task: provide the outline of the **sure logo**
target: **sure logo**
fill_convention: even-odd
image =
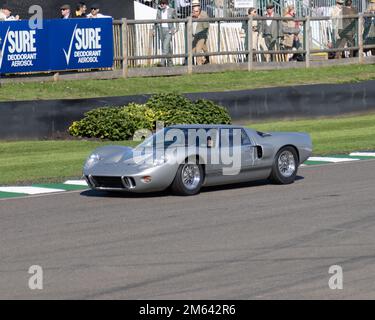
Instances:
[[[35,46],[36,41],[35,37],[36,31],[34,30],[26,31],[28,30],[24,30],[20,31],[9,31],[8,36],[9,45],[8,48],[8,52],[12,54],[15,53],[27,53],[36,52],[37,50]]]
[[[36,37],[36,30],[10,30],[10,26],[8,28],[2,44],[0,58],[0,69],[2,66],[4,59],[10,63],[11,67],[32,67],[34,62],[37,58]]]
[[[101,47],[102,49],[101,40],[101,28],[79,28],[76,25],[72,34],[69,47],[67,52],[64,48],[63,50],[65,55],[67,65],[71,64],[70,63],[72,54],[72,50],[74,50],[73,57],[78,59],[75,61],[79,64],[88,63],[97,63],[98,59],[101,55]]]
[[[101,38],[100,34],[101,32],[101,28],[86,28],[84,29],[78,28],[75,33],[76,37],[76,41],[77,41],[75,45],[76,50],[100,49],[101,49],[101,42],[100,44]]]

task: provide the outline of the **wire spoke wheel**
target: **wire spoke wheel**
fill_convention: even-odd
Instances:
[[[294,182],[297,174],[299,163],[299,159],[297,151],[293,146],[287,146],[282,148],[278,152],[275,157],[270,176],[271,181],[277,184],[289,184]]]
[[[196,164],[185,164],[181,170],[181,174],[182,182],[185,188],[189,190],[194,190],[199,186],[201,178],[201,174],[199,166]]]
[[[291,177],[294,173],[296,169],[296,164],[294,155],[288,150],[286,150],[281,153],[280,154],[278,158],[278,165],[279,171],[281,175],[287,178]]]

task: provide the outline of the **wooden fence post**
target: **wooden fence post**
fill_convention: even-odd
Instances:
[[[187,31],[187,53],[188,57],[187,58],[187,72],[188,74],[192,74],[193,70],[193,55],[192,51],[193,51],[192,45],[193,39],[193,25],[192,18],[193,17],[189,16],[187,22],[186,33]]]
[[[310,67],[310,52],[311,48],[310,47],[312,35],[311,36],[311,31],[310,16],[307,16],[305,22],[305,48],[306,52],[305,59],[305,67],[308,68]]]
[[[253,22],[253,16],[251,16],[248,19],[247,37],[248,41],[246,50],[250,51],[249,52],[248,57],[248,71],[251,71],[253,68],[253,32],[252,28]]]
[[[359,51],[358,52],[358,59],[360,64],[363,64],[364,62],[364,53],[363,42],[364,24],[364,20],[363,13],[360,13],[358,17],[358,31],[357,29],[358,35],[357,35]]]
[[[125,78],[129,77],[128,76],[128,25],[127,20],[128,19],[125,18],[121,19],[122,23],[121,27],[122,41],[122,76]]]

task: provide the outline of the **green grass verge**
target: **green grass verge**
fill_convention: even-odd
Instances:
[[[46,141],[0,142],[0,185],[63,182],[66,178],[80,178],[84,160],[94,148],[103,145],[115,143],[111,142],[73,140],[71,141]],[[305,120],[252,123],[250,127],[264,131],[297,131],[310,133],[313,139],[315,155],[334,154],[341,154],[359,150],[375,150],[375,114],[362,115],[346,117]],[[135,142],[116,142],[116,144],[134,146]]]
[[[197,92],[211,92],[283,86],[325,83],[340,83],[355,82],[375,79],[375,65],[350,65],[346,66],[322,67],[318,68],[247,72],[243,71],[208,74],[200,74],[179,76],[139,78],[108,80],[84,80],[49,82],[3,84],[0,94],[0,101],[30,100],[43,99],[62,99],[85,98],[112,96],[119,96],[152,93],[174,92],[178,93]]]
[[[11,142],[0,142],[0,185],[21,184],[63,182],[64,179],[81,177],[83,164],[85,160],[94,148],[102,145],[113,144],[113,142],[85,141],[70,140],[66,141],[33,141]],[[116,144],[133,146],[136,144],[131,141],[121,142]]]
[[[254,123],[248,126],[261,131],[284,131],[307,132],[312,136],[314,150],[313,151],[315,155],[336,154],[341,154],[361,150],[375,150],[375,114],[366,114],[368,115],[351,116],[347,116],[332,118],[327,118],[303,120],[270,122]]]

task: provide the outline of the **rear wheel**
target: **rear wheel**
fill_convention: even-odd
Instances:
[[[273,165],[272,170],[270,177],[271,181],[277,184],[290,184],[294,182],[297,174],[298,166],[298,156],[296,150],[292,147],[285,147],[280,149],[276,155]]]
[[[180,165],[178,169],[174,180],[171,186],[172,191],[176,194],[186,196],[198,194],[202,186],[203,178],[203,169],[202,165],[193,163],[185,163]]]

